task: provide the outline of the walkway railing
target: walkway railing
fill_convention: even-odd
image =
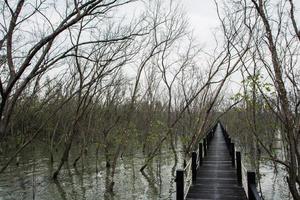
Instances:
[[[193,151],[189,160],[185,165],[184,169],[180,169],[176,171],[176,200],[184,200],[186,197],[189,189],[192,184],[196,182],[197,173],[197,169],[201,166],[203,162],[203,158],[206,156],[209,145],[213,137],[216,130],[218,124],[216,124],[205,136],[199,144],[197,151]],[[240,151],[235,151],[235,145],[232,141],[227,131],[221,123],[219,123],[221,127],[223,135],[225,139],[226,144],[229,150],[232,162],[232,166],[236,167],[237,176],[237,180],[238,184],[242,185],[247,196],[249,200],[259,200],[261,199],[257,190],[256,185],[256,176],[255,172],[247,170],[245,166],[243,165]]]
[[[224,137],[232,159],[232,165],[234,166],[236,165],[237,174],[237,178],[238,184],[242,185],[249,200],[259,200],[261,199],[257,190],[256,185],[256,176],[255,172],[247,170],[245,166],[243,165],[240,151],[235,151],[235,145],[232,141],[227,131],[221,123],[220,122],[222,131]]]
[[[217,127],[217,124],[211,128],[207,133],[202,140],[203,141],[198,144],[198,148],[197,151],[193,151],[191,155],[191,157],[188,162],[184,164],[184,169],[178,169],[176,172],[176,200],[184,200],[186,197],[188,192],[191,185],[196,182],[197,173],[197,169],[201,166],[203,162],[203,158],[207,155],[207,151],[209,147],[209,145],[214,135],[215,131]]]

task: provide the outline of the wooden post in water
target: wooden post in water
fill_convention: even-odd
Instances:
[[[194,150],[192,153],[192,167],[191,165],[192,171],[192,182],[194,183],[196,182],[197,172],[197,154]]]
[[[235,166],[235,147],[234,143],[231,143],[230,148],[231,155],[232,161],[232,166]]]
[[[242,185],[242,173],[241,158],[241,152],[237,151],[236,154],[236,164],[237,176],[237,180],[239,185]]]
[[[184,170],[176,170],[176,200],[184,200]]]
[[[248,170],[247,174],[247,178],[248,192],[248,200],[255,200],[255,198],[254,194],[253,194],[251,189],[251,185],[254,185],[252,184],[256,185],[256,177],[255,172],[249,172]]]
[[[202,143],[199,143],[199,164],[201,167],[203,160],[203,156],[202,147]]]

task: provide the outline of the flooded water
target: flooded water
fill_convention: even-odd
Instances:
[[[26,150],[20,156],[20,166],[13,164],[0,176],[0,200],[30,200],[34,199],[53,200],[84,200],[103,199],[107,200],[114,199],[174,199],[175,192],[174,173],[177,166],[174,161],[174,154],[169,151],[163,151],[161,155],[156,158],[149,169],[146,169],[143,175],[139,170],[145,160],[143,155],[139,154],[131,155],[125,155],[119,159],[114,181],[115,181],[114,194],[107,192],[108,178],[109,173],[105,166],[105,162],[103,156],[99,156],[97,164],[95,156],[87,155],[83,161],[85,168],[81,167],[81,162],[78,163],[78,168],[75,168],[71,165],[64,167],[59,176],[59,181],[55,182],[50,179],[53,169],[49,161],[47,150],[40,148],[35,148],[35,150]],[[73,157],[71,153],[71,162]],[[53,166],[57,165],[56,161]]]
[[[289,192],[289,190],[288,185],[286,181],[286,174],[284,170],[279,166],[277,166],[277,171],[276,173],[274,165],[270,162],[262,162],[260,165],[261,182],[261,186],[263,195],[266,200],[289,200],[293,198]]]
[[[289,191],[288,184],[286,180],[287,175],[285,170],[284,170],[283,166],[278,164],[275,167],[274,163],[268,160],[267,157],[261,157],[261,160],[255,164],[258,165],[259,162],[259,174],[256,175],[257,189],[260,194],[262,194],[263,199],[268,200],[291,200],[292,197]],[[254,166],[254,160],[249,157],[253,157],[250,154],[246,155],[246,159],[243,159],[243,179],[245,179],[243,183],[244,187],[247,187],[246,178],[245,174],[247,170],[251,171],[255,171],[258,173]],[[277,153],[281,155],[281,150],[277,149],[274,149]]]
[[[175,185],[174,178],[175,170],[181,167],[181,163],[175,163],[173,153],[167,149],[162,151],[161,155],[157,156],[150,167],[146,169],[144,175],[139,171],[140,167],[144,164],[145,160],[144,155],[138,153],[128,154],[119,159],[114,181],[115,181],[114,194],[107,192],[107,189],[109,172],[105,166],[105,160],[103,156],[99,155],[97,160],[95,155],[88,154],[85,158],[79,161],[77,169],[70,165],[65,165],[59,176],[59,181],[55,182],[50,178],[53,173],[53,168],[49,160],[49,154],[47,149],[43,149],[44,144],[36,144],[34,149],[30,148],[20,154],[20,165],[12,164],[4,173],[0,175],[0,200],[31,200],[35,199],[50,200],[97,200],[101,199],[108,200],[131,199],[129,200],[158,199],[175,199]],[[261,162],[260,166],[261,180],[261,187],[265,200],[287,200],[292,198],[289,194],[284,172],[281,168],[275,174],[273,164],[266,162]],[[72,162],[78,154],[74,149],[69,157]],[[54,170],[59,160],[58,155],[54,166]],[[178,160],[182,160],[180,156]],[[181,148],[177,147],[178,151]],[[95,152],[93,150],[88,152]]]

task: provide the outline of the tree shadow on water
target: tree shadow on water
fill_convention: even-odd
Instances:
[[[146,170],[149,172],[147,173],[143,171],[141,171],[142,174],[145,179],[148,183],[149,189],[151,190],[152,194],[156,195],[160,195],[158,193],[158,189],[156,185],[156,180],[154,176],[152,167],[149,168],[151,169]]]
[[[172,200],[174,199],[173,196],[173,194],[176,192],[172,189],[176,188],[174,186],[176,175],[176,169],[178,164],[178,160],[179,159],[174,159],[174,164],[171,170],[171,176],[170,183],[169,194],[168,199]],[[177,152],[174,153],[177,154]],[[177,156],[175,157],[177,158]]]
[[[61,197],[62,200],[68,200],[66,191],[65,191],[58,180],[54,180],[54,182],[55,184],[60,197]]]
[[[105,185],[104,200],[112,200],[116,199],[114,197],[115,195],[113,191],[114,182],[111,181],[110,176],[111,172],[111,168],[110,167],[106,167]]]

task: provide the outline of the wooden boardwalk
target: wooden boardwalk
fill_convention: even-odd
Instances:
[[[199,199],[206,200],[210,199],[235,200],[247,200],[244,190],[242,186],[238,184],[237,179],[236,170],[234,166],[232,166],[232,160],[224,138],[222,132],[220,125],[218,125],[215,133],[212,139],[207,152],[207,156],[203,160],[203,164],[198,168],[196,181],[190,188],[187,195],[187,200],[194,200]]]

